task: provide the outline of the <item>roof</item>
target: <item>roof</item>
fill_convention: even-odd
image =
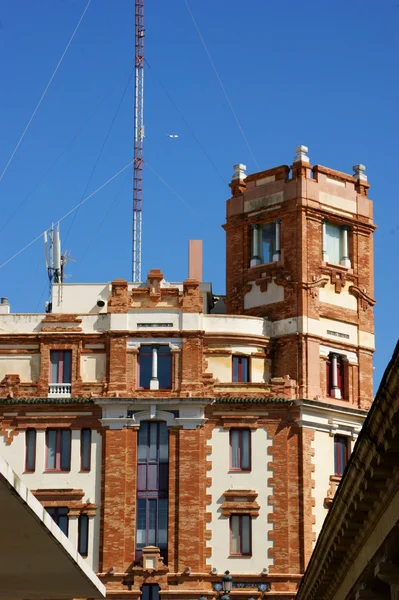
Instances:
[[[399,491],[399,474],[396,467],[399,462],[399,341],[387,367],[379,387],[376,397],[368,414],[337,491],[331,508],[325,520],[314,550],[299,589],[296,600],[327,600],[333,597],[343,583],[345,578],[378,522],[379,516],[386,508],[394,494]],[[341,589],[339,598],[345,598],[348,594]]]

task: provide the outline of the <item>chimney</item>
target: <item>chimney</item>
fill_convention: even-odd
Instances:
[[[189,261],[188,278],[191,279],[195,279],[202,283],[202,240],[189,240],[189,250],[188,263]]]
[[[10,306],[8,302],[8,298],[2,297],[0,299],[0,314],[10,314]]]

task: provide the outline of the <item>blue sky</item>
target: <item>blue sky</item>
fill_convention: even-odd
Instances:
[[[398,336],[396,323],[399,208],[396,191],[398,120],[398,0],[313,0],[276,2],[269,0],[188,0],[260,169],[292,163],[296,144],[308,145],[311,162],[351,173],[354,163],[366,164],[378,228],[375,237],[376,331],[375,380],[378,384]],[[145,158],[151,168],[144,168],[144,195],[143,274],[153,267],[161,268],[168,280],[183,280],[187,274],[187,239],[204,239],[204,278],[212,282],[215,293],[224,292],[224,233],[222,229],[233,163],[246,162],[249,173],[257,170],[208,59],[183,0],[146,0],[145,14],[147,66],[145,76]],[[134,0],[93,0],[78,31],[26,135],[0,184],[0,263],[4,262],[129,162],[133,152],[133,86],[131,78],[134,58]],[[81,15],[88,0],[0,0],[0,173],[4,168]],[[131,278],[132,172],[129,168],[62,223],[61,238],[77,262],[68,265],[69,281],[104,281],[119,277]],[[40,240],[0,270],[1,296],[9,297],[13,312],[34,312],[42,309],[47,293],[43,246]],[[168,183],[180,199],[158,178],[154,171]],[[167,133],[178,133],[179,139],[168,139]]]

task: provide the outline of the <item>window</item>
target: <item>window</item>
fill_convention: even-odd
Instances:
[[[72,352],[69,350],[62,351],[60,350],[50,350],[51,372],[51,383],[71,383],[71,362]]]
[[[83,556],[88,556],[88,542],[89,522],[89,518],[87,514],[80,514],[78,522],[78,552]]]
[[[47,451],[46,464],[46,470],[57,471],[70,471],[71,451],[71,431],[68,429],[48,429],[46,433],[46,447]]]
[[[137,483],[137,523],[136,546],[136,560],[140,559],[142,548],[149,545],[155,545],[164,551],[164,561],[167,561],[167,548],[168,538],[167,534],[168,518],[168,433],[166,422],[149,422],[145,421],[140,424],[138,436],[138,460]]]
[[[138,356],[139,378],[139,387],[143,389],[171,389],[172,385],[172,357],[169,346],[163,345],[141,345]]]
[[[281,256],[280,239],[281,241],[281,224],[279,218],[272,223],[252,226],[252,245],[250,266],[252,267],[261,264],[279,261]]]
[[[251,556],[251,517],[248,515],[231,515],[230,520],[230,554],[233,555]]]
[[[251,433],[249,429],[230,429],[230,469],[240,471],[251,471]]]
[[[91,465],[91,429],[81,429],[81,471],[90,471]]]
[[[331,353],[326,363],[326,376],[327,396],[329,396],[338,399],[345,399],[347,395],[345,385],[345,362],[342,356],[336,353]]]
[[[348,267],[352,266],[351,265],[348,254],[348,227],[334,224],[327,221],[323,221],[323,261]]]
[[[36,452],[36,429],[27,429],[25,436],[26,449],[25,462],[25,472],[35,472]]]
[[[141,588],[142,595],[141,596],[141,600],[159,600],[160,597],[159,592],[160,586],[157,584],[143,584]]]
[[[58,526],[65,535],[68,536],[68,526],[69,522],[68,515],[69,509],[66,507],[58,507],[54,508],[50,507],[45,509],[53,519]]]
[[[348,438],[345,436],[336,435],[334,438],[334,474],[340,476],[342,475],[344,471],[348,461],[349,456],[348,445]]]
[[[232,363],[233,374],[232,372],[232,378],[233,382],[249,382],[249,360],[250,360],[248,356],[233,356]]]

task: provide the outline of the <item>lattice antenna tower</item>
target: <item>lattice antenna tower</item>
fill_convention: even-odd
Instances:
[[[142,236],[143,168],[143,152],[144,130],[143,112],[144,110],[144,0],[135,0],[135,100],[134,123],[134,160],[133,197],[133,263],[132,276],[133,282],[141,282],[142,251]]]

